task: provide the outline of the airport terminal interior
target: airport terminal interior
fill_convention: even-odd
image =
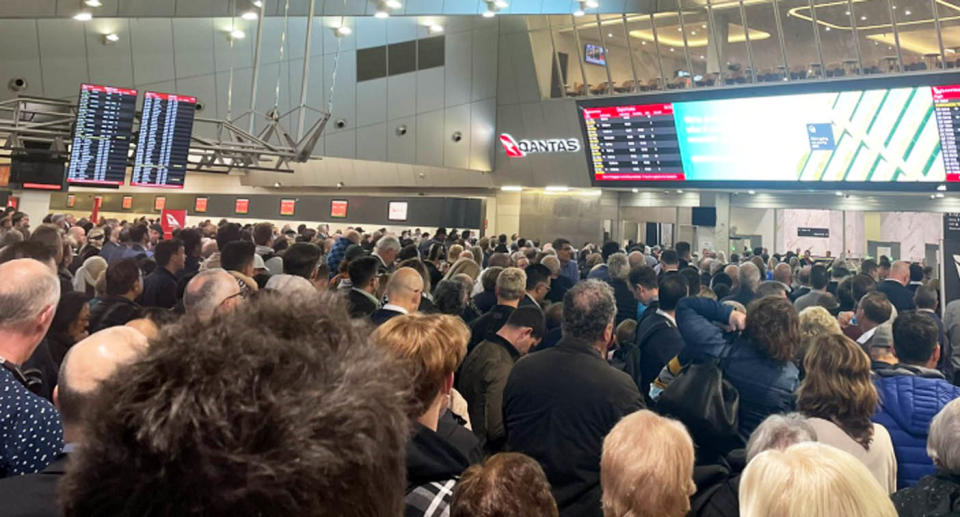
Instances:
[[[0,499],[0,516],[160,515],[592,516],[943,516],[960,514],[960,278],[960,1],[934,0],[0,0]]]

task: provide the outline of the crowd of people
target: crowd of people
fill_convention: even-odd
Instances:
[[[562,238],[542,242],[509,235],[481,236],[454,230],[388,232],[207,221],[166,235],[154,221],[87,220],[54,213],[32,228],[28,215],[8,209],[0,218],[0,506],[4,516],[202,515],[541,516],[867,517],[956,515],[960,507],[960,349],[960,301],[943,301],[931,269],[902,261],[816,257],[800,250],[770,254],[764,248],[725,254],[679,242],[670,247],[613,242],[574,244]]]

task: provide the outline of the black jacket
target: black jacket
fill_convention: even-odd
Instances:
[[[463,453],[439,434],[415,422],[413,426],[413,434],[406,444],[407,460],[407,482],[404,513],[405,517],[441,515],[437,511],[448,507],[452,498],[452,490],[438,490],[434,483],[441,483],[452,488],[453,483],[469,465],[469,461]],[[436,512],[430,513],[432,507]]]
[[[569,278],[561,274],[561,275],[551,280],[550,290],[545,298],[551,302],[562,302],[564,296],[567,290],[569,290],[574,284]]]
[[[91,309],[90,315],[89,332],[92,334],[100,330],[110,327],[124,325],[128,322],[141,316],[142,311],[142,307],[134,302],[122,296],[107,296]]]
[[[494,290],[484,290],[472,298],[474,305],[481,314],[485,314],[496,305],[496,296]]]
[[[627,319],[637,319],[637,301],[634,297],[632,292],[626,281],[618,279],[611,279],[608,283],[613,288],[615,300],[617,307],[617,312],[615,320],[615,325],[619,325],[623,321]]]
[[[643,318],[637,328],[633,344],[625,355],[625,370],[633,379],[641,393],[648,397],[650,385],[656,378],[669,360],[678,355],[684,346],[684,341],[677,327],[664,316],[655,312]]]
[[[370,316],[372,323],[377,326],[381,325],[390,319],[394,317],[403,315],[403,313],[396,311],[388,309],[381,308],[374,311]]]
[[[757,297],[756,293],[741,287],[736,290],[726,297],[721,300],[721,302],[730,301],[735,301],[741,303],[745,307]]]
[[[473,431],[480,440],[483,447],[490,455],[503,450],[505,439],[502,405],[504,388],[515,361],[521,356],[516,348],[508,341],[498,334],[493,334],[479,344],[465,359],[456,378],[458,390],[467,402]]]
[[[352,288],[347,291],[346,296],[349,308],[349,313],[351,318],[363,318],[369,316],[379,308],[374,300],[355,289]]]
[[[52,395],[54,386],[58,384],[59,365],[55,360],[50,349],[49,337],[45,337],[36,348],[33,353],[23,365],[23,370],[35,370],[39,371],[42,381],[41,389],[37,394],[46,399],[52,401]]]
[[[58,457],[44,470],[38,473],[28,475],[8,477],[0,480],[0,501],[2,501],[2,516],[7,517],[58,517],[62,515],[57,504],[57,485],[64,474],[68,456],[64,454]]]
[[[891,303],[897,310],[898,314],[905,311],[915,310],[916,308],[911,291],[897,281],[891,279],[887,279],[878,283],[877,290],[883,293],[887,296]]]
[[[691,510],[688,517],[739,517],[739,504],[738,493],[741,474],[746,464],[745,451],[738,448],[714,464],[700,465],[695,466],[693,476],[697,491],[691,498]]]
[[[497,304],[490,311],[476,319],[469,324],[471,336],[468,346],[468,355],[478,344],[489,336],[494,334],[501,329],[515,309],[511,306],[501,305]]]
[[[600,461],[603,439],[622,417],[645,407],[643,398],[629,376],[611,366],[590,343],[566,336],[553,348],[528,355],[516,363],[508,379],[503,398],[503,410],[508,449],[529,455],[543,465],[562,517],[601,516]]]
[[[143,307],[158,307],[168,309],[172,308],[178,303],[178,281],[177,276],[170,272],[164,267],[157,267],[155,270],[145,277],[143,281],[143,291],[138,301]]]
[[[900,517],[921,517],[952,516],[960,514],[960,477],[939,470],[936,474],[925,476],[914,486],[900,490],[890,496]]]
[[[791,302],[795,302],[797,299],[811,291],[811,288],[808,286],[802,286],[793,290],[792,292],[788,293],[788,298]]]

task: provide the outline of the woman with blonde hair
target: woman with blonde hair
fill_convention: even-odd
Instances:
[[[882,425],[871,422],[878,403],[878,393],[872,381],[870,360],[857,343],[842,335],[834,334],[820,336],[812,342],[804,362],[806,374],[797,392],[797,409],[808,417],[808,422],[816,431],[819,442],[831,445],[852,455],[861,462],[888,493],[896,492],[897,461],[889,433]]]
[[[648,410],[639,410],[621,419],[604,439],[601,460],[602,507],[605,517],[683,517],[690,511],[690,497],[697,490],[693,480],[694,455],[693,442],[685,427],[680,422],[660,416]],[[641,443],[656,444],[652,446],[637,446]]]
[[[782,451],[774,449],[763,452],[749,462],[742,476],[739,489],[740,516],[748,517],[897,517],[897,513],[888,495],[862,463],[848,453],[823,443],[807,442],[791,446]]]
[[[446,280],[451,279],[459,274],[466,274],[475,282],[480,273],[481,268],[478,263],[471,259],[467,258],[462,258],[453,263],[453,264],[447,271],[443,279]]]
[[[811,343],[815,340],[824,335],[835,334],[843,334],[836,318],[831,315],[827,309],[821,306],[812,306],[804,309],[799,313],[799,326],[800,338],[797,356],[798,364],[802,365],[805,354]]]

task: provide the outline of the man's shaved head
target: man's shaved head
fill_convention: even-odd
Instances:
[[[419,272],[412,268],[408,267],[402,267],[392,274],[386,286],[385,294],[389,302],[406,308],[410,312],[414,312],[419,305],[420,299],[424,285],[423,280]]]
[[[89,402],[102,382],[123,366],[131,363],[147,349],[147,338],[133,327],[117,326],[102,330],[91,335],[72,346],[65,356],[60,369],[58,384],[54,393],[54,399],[60,411],[65,428],[76,425],[81,422]]]
[[[888,277],[896,280],[905,285],[910,282],[910,266],[908,262],[904,261],[897,261],[892,264]]]

